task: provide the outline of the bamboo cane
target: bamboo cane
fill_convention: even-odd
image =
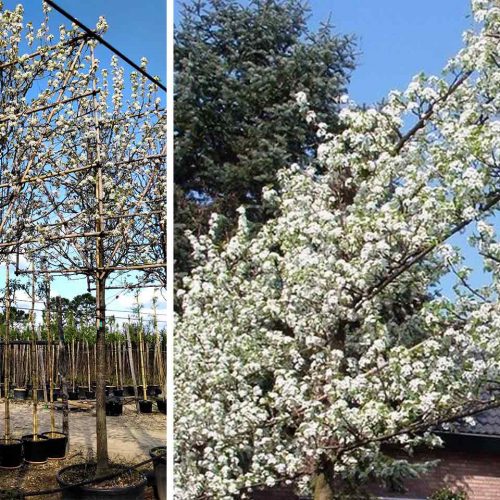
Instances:
[[[87,371],[88,391],[91,391],[91,382],[90,363],[90,348],[89,344],[88,339],[85,339],[85,342],[87,350]]]
[[[140,312],[139,295],[140,294],[136,293],[137,310],[138,324],[138,332],[139,354],[140,366],[142,386],[143,390],[143,399],[146,400],[147,398],[147,391],[145,370],[144,361],[144,351],[143,340],[142,327],[142,323],[139,312]]]
[[[54,401],[54,382],[53,378],[54,370],[54,352],[52,340],[51,327],[50,300],[50,279],[48,275],[46,275],[46,317],[48,349],[49,381],[49,401],[50,413],[51,433],[56,433]]]
[[[39,371],[43,390],[44,398],[44,402],[48,402],[48,396],[46,382],[45,360],[44,355],[44,346],[37,346],[38,354],[38,359]],[[41,329],[40,326],[37,330],[37,336],[38,340],[41,340]],[[41,374],[40,372],[41,368]]]
[[[4,378],[5,400],[4,404],[5,408],[4,413],[4,436],[6,442],[10,439],[10,389],[9,384],[10,370],[9,361],[10,321],[10,278],[9,274],[10,262],[6,261],[6,281],[5,304],[5,351],[4,374]]]
[[[130,317],[129,322],[125,325],[125,329],[127,345],[129,358],[130,368],[136,403],[137,412],[139,413],[138,397],[138,393],[136,377],[135,371],[133,354],[129,328],[130,324]]]
[[[75,392],[75,373],[76,375],[75,368],[75,339],[73,336],[71,343],[71,367],[72,387],[72,391]]]
[[[123,376],[122,353],[122,347],[120,339],[118,339],[117,342],[117,347],[118,367],[118,374],[119,378],[118,383],[118,387],[119,389],[123,389]]]
[[[38,441],[39,426],[38,413],[38,368],[36,361],[36,352],[37,348],[36,343],[36,334],[35,315],[34,311],[35,307],[35,295],[36,291],[35,274],[32,274],[31,289],[31,307],[29,315],[32,345],[31,343],[33,363],[32,364],[32,402],[33,406],[32,417],[33,441]],[[32,269],[34,269],[34,264],[32,261]]]

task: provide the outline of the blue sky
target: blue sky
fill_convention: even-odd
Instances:
[[[155,76],[159,76],[162,81],[166,82],[166,0],[148,0],[141,2],[129,0],[55,0],[57,4],[91,28],[94,28],[99,16],[104,16],[108,22],[109,28],[104,38],[138,64],[144,55],[149,60],[148,71]],[[55,278],[52,284],[53,295],[59,295],[70,298],[87,291],[85,279],[77,279]],[[41,0],[4,0],[4,9],[13,9],[17,4],[23,3],[25,12],[25,21],[31,20],[36,24],[43,19]],[[107,302],[112,309],[127,310],[133,305],[133,295],[129,293],[126,295],[114,290],[107,293]],[[50,26],[56,34],[59,24],[69,25],[69,21],[56,11],[51,11],[50,16]],[[96,50],[103,67],[107,66],[112,54],[103,46]],[[147,288],[143,295],[147,312],[152,290]],[[4,271],[0,270],[0,279],[3,285]],[[164,308],[164,302],[160,298],[159,307]]]
[[[358,66],[353,75],[349,93],[358,102],[373,103],[378,101],[392,89],[405,87],[413,75],[421,71],[428,73],[439,73],[446,61],[462,47],[461,33],[471,27],[469,0],[420,0],[416,2],[396,0],[310,0],[311,15],[310,26],[316,27],[330,16],[337,33],[352,34],[357,36],[359,49]]]

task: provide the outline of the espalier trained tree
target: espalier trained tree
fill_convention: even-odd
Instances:
[[[60,26],[58,39],[49,29],[48,10],[43,3],[45,17],[38,27],[24,20],[22,4],[11,10],[6,9],[0,1],[0,170],[0,255],[4,256],[7,263],[5,301],[4,359],[5,402],[5,419],[4,430],[5,442],[10,439],[9,382],[9,364],[10,313],[11,295],[9,269],[12,253],[18,253],[22,245],[37,238],[37,222],[50,214],[51,210],[43,202],[37,191],[37,184],[41,182],[40,175],[51,161],[54,152],[50,145],[58,125],[57,120],[62,107],[86,96],[77,93],[89,82],[82,62],[86,49],[86,35],[82,35],[75,27],[68,29]],[[96,27],[97,33],[102,33],[106,26],[101,20]],[[49,175],[55,175],[53,171]]]
[[[66,107],[59,117],[57,134],[51,140],[53,163],[57,168],[71,173],[64,176],[51,177],[49,181],[39,186],[39,196],[51,210],[39,223],[37,231],[40,236],[31,246],[32,252],[38,249],[51,265],[50,273],[86,275],[96,291],[96,383],[97,474],[105,472],[108,465],[105,404],[105,319],[105,290],[112,274],[116,278],[132,271],[139,274],[150,269],[165,268],[162,242],[159,236],[165,220],[163,202],[164,187],[165,117],[156,85],[147,83],[147,79],[132,71],[130,77],[130,96],[126,100],[124,74],[115,57],[111,61],[111,74],[106,70],[99,71],[99,62],[94,53],[95,41],[87,41],[91,53],[85,58],[89,68],[88,86],[93,95]],[[141,66],[146,67],[147,61],[143,58]]]
[[[3,37],[0,46],[0,83],[2,87],[0,126],[1,189],[0,194],[0,253],[21,254],[36,266],[33,271],[21,270],[16,262],[16,273],[50,276],[54,274],[86,275],[96,291],[97,397],[96,409],[97,447],[97,475],[105,472],[108,466],[105,407],[105,289],[112,273],[115,278],[130,271],[147,281],[163,275],[146,273],[157,268],[164,270],[165,245],[164,240],[165,222],[163,202],[165,168],[164,164],[165,118],[156,84],[148,84],[145,78],[132,71],[128,88],[124,78],[124,71],[113,58],[110,71],[101,69],[95,54],[96,41],[81,33],[77,27],[59,27],[59,42],[48,47],[54,38],[48,27],[48,9],[43,2],[46,17],[38,31],[23,20],[22,6],[11,12],[0,9],[0,25]],[[102,34],[108,26],[102,17],[96,25],[96,33]],[[33,53],[23,54],[22,36]],[[38,96],[34,87],[35,81],[43,89]],[[4,336],[8,342],[8,327]],[[46,298],[50,305],[50,294]]]
[[[384,480],[400,478],[426,468],[386,455],[380,445],[392,443],[409,452],[416,444],[436,445],[440,441],[429,432],[433,426],[497,403],[483,393],[498,376],[500,360],[500,308],[498,302],[498,246],[491,227],[482,220],[493,213],[500,198],[498,161],[500,78],[498,67],[500,10],[495,2],[476,0],[472,3],[478,30],[464,33],[465,47],[447,64],[442,78],[417,75],[404,92],[391,92],[383,106],[359,110],[351,102],[340,112],[344,133],[330,136],[325,123],[316,124],[324,141],[318,148],[318,163],[281,170],[278,189],[266,189],[262,195],[276,215],[260,228],[254,228],[241,208],[237,233],[227,242],[220,239],[224,218],[213,216],[209,235],[192,240],[199,263],[179,291],[183,308],[176,327],[176,485],[179,499],[207,498],[230,499],[252,488],[288,483],[318,499],[329,499],[368,479]],[[489,267],[494,268],[493,283],[483,294],[471,288],[458,251],[445,243],[448,237],[477,222],[479,234],[476,239]],[[463,287],[457,302],[441,297],[434,288],[449,270],[456,269]],[[297,99],[307,111],[307,95],[300,93]]]
[[[33,236],[37,218],[47,213],[35,191],[36,177],[51,160],[54,153],[46,142],[56,131],[59,111],[65,104],[78,98],[77,91],[85,84],[86,74],[80,67],[84,55],[86,37],[73,28],[60,27],[58,41],[48,28],[48,9],[44,9],[46,17],[38,27],[24,20],[22,4],[11,10],[5,9],[0,1],[0,30],[1,34],[0,55],[0,254],[12,253],[14,246],[10,243]],[[97,32],[102,33],[105,26],[100,22],[97,27]]]

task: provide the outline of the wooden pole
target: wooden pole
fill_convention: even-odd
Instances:
[[[122,348],[121,341],[119,338],[117,341],[117,348],[118,368],[118,387],[119,389],[123,389],[123,375],[122,354]]]
[[[157,367],[158,379],[159,386],[164,390],[165,376],[165,369],[163,361],[162,350],[162,346],[161,339],[158,327],[157,312],[157,303],[158,299],[156,295],[156,290],[155,288],[153,298],[153,324],[155,339],[155,363]]]
[[[130,326],[130,317],[128,322],[125,326],[125,331],[129,358],[130,368],[136,403],[137,412],[139,413],[138,397],[138,393],[136,377],[135,370],[133,354],[129,328]]]
[[[35,298],[36,290],[35,275],[33,272],[31,283],[31,308],[29,316],[31,329],[32,347],[32,356],[33,360],[32,369],[32,402],[33,406],[32,417],[33,441],[37,441],[38,439],[39,428],[38,421],[38,365],[36,361],[36,337],[35,314],[34,310],[35,308]],[[34,262],[32,262],[32,269],[34,269]]]
[[[54,351],[52,339],[51,324],[50,297],[50,279],[47,274],[45,282],[46,284],[46,317],[48,349],[48,362],[49,370],[48,368],[49,384],[49,399],[50,415],[51,431],[52,433],[56,432],[55,420],[54,397],[54,382],[53,378],[54,368]]]
[[[44,355],[44,345],[38,345],[38,360],[39,370],[41,370],[41,380],[45,402],[48,402],[48,396],[46,382],[45,362]],[[41,339],[41,331],[40,326],[37,330],[37,335],[39,342]]]
[[[63,412],[62,425],[62,431],[67,437],[67,450],[69,447],[69,407],[68,400],[69,396],[68,391],[67,377],[68,365],[68,358],[69,352],[66,350],[64,340],[64,332],[62,318],[61,296],[56,297],[57,323],[59,341],[58,346],[59,355],[58,359],[59,363],[59,367],[60,385],[62,393],[62,408]]]
[[[87,373],[88,391],[91,391],[91,382],[90,363],[90,348],[88,339],[85,339],[86,348],[87,354]]]
[[[9,274],[10,262],[6,261],[6,281],[5,304],[5,343],[4,381],[5,397],[4,404],[5,408],[4,413],[4,437],[7,442],[10,438],[10,389],[9,385],[10,371],[10,360],[9,358],[10,348],[9,344],[10,338],[10,278]]]
[[[140,311],[139,294],[137,291],[136,295],[137,311],[137,324],[138,332],[139,354],[140,367],[141,375],[141,379],[143,391],[143,400],[147,400],[147,390],[144,359],[144,351],[142,329],[142,322],[140,316]]]

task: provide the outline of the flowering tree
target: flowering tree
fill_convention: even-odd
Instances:
[[[8,271],[12,253],[19,250],[21,244],[36,237],[34,230],[39,220],[49,214],[36,189],[40,174],[51,159],[52,151],[48,144],[57,129],[58,114],[65,105],[86,96],[76,93],[85,85],[86,75],[82,68],[82,62],[86,49],[86,37],[73,28],[60,27],[57,42],[48,25],[48,9],[44,9],[45,17],[38,27],[24,21],[22,4],[12,10],[6,10],[0,1],[0,28],[2,39],[0,46],[0,247],[0,255],[5,256],[7,263],[5,303],[6,328],[4,333],[5,345],[5,385],[6,389],[4,434],[7,440],[10,436],[9,411],[9,342],[11,290]],[[98,33],[102,33],[105,26],[101,20],[96,28]]]
[[[57,129],[59,111],[67,104],[81,97],[77,92],[85,83],[86,76],[81,66],[86,49],[86,37],[74,29],[60,28],[57,43],[48,27],[48,12],[46,8],[44,21],[37,28],[30,22],[24,23],[23,8],[20,4],[12,11],[5,9],[0,1],[0,27],[3,42],[0,46],[0,181],[0,254],[12,253],[13,242],[33,235],[32,228],[37,218],[46,212],[35,192],[36,178],[51,160],[52,151],[46,145]],[[102,34],[106,25],[100,20],[96,31]],[[31,51],[25,54],[25,46]]]
[[[465,46],[447,65],[442,78],[417,75],[404,92],[391,92],[383,106],[361,110],[348,102],[340,115],[345,131],[339,136],[329,135],[325,124],[316,124],[324,141],[318,148],[318,162],[305,169],[298,167],[280,172],[279,189],[266,189],[262,195],[275,216],[260,228],[254,228],[241,208],[238,231],[227,243],[219,239],[225,220],[214,215],[209,235],[192,240],[199,263],[179,291],[184,306],[176,328],[176,445],[178,498],[231,498],[252,488],[286,483],[328,500],[341,488],[370,479],[391,479],[418,472],[426,468],[386,455],[381,444],[392,443],[409,451],[417,444],[436,445],[440,441],[428,431],[436,425],[498,403],[481,395],[498,373],[500,357],[498,287],[498,248],[492,228],[482,220],[492,213],[500,200],[498,155],[499,127],[495,120],[499,109],[498,34],[500,12],[494,1],[473,1],[478,30],[464,34]],[[477,242],[494,274],[494,284],[481,292],[470,287],[459,251],[444,243],[449,237],[479,220]],[[449,270],[457,272],[461,291],[456,302],[440,296],[435,287]],[[307,110],[307,95],[298,93],[298,100]],[[309,121],[316,120],[313,111],[307,111]]]
[[[103,473],[108,465],[105,410],[105,285],[112,273],[118,275],[132,271],[140,273],[158,268],[164,270],[164,243],[165,219],[163,210],[165,121],[156,84],[147,85],[146,78],[131,73],[129,99],[125,98],[124,72],[114,58],[111,63],[111,78],[107,70],[100,70],[94,51],[97,42],[80,33],[75,25],[70,31],[61,25],[59,42],[49,46],[55,36],[49,33],[47,16],[36,34],[30,23],[23,25],[22,6],[13,11],[1,11],[0,23],[4,42],[0,49],[0,82],[2,86],[1,104],[6,110],[0,117],[1,134],[0,155],[1,169],[0,204],[0,248],[6,253],[20,253],[37,264],[35,274],[86,275],[96,288],[97,372],[97,474]],[[28,46],[38,43],[31,54],[22,54],[20,42],[24,34]],[[95,31],[101,35],[108,26],[101,17]],[[33,87],[35,81],[44,89],[37,97]],[[143,280],[153,279],[147,274]]]
[[[163,246],[159,235],[165,217],[162,206],[165,169],[164,160],[165,118],[155,84],[147,84],[146,79],[132,72],[130,79],[130,100],[124,98],[124,72],[114,58],[111,63],[111,79],[106,69],[99,74],[99,62],[94,55],[94,42],[89,41],[87,97],[65,107],[58,116],[58,132],[51,139],[52,163],[46,166],[66,174],[47,178],[38,185],[38,194],[44,205],[50,208],[35,228],[38,238],[30,244],[30,253],[36,252],[50,263],[50,274],[85,274],[96,289],[97,362],[97,474],[104,472],[107,466],[107,449],[105,403],[105,294],[106,284],[111,274],[117,275],[159,268],[164,269]]]

